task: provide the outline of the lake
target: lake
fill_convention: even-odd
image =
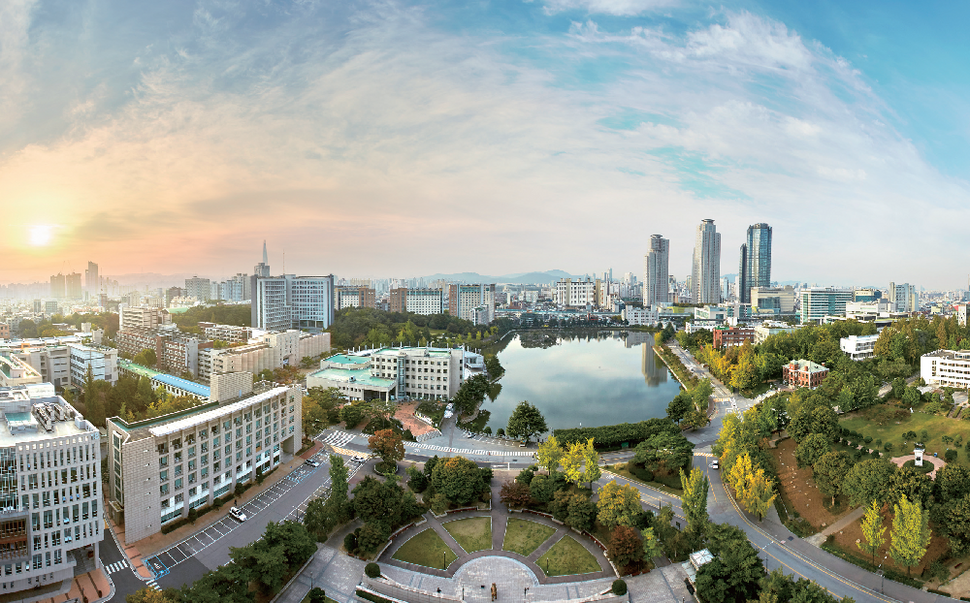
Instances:
[[[679,393],[680,385],[653,350],[653,334],[643,332],[613,332],[579,336],[561,335],[540,331],[514,335],[505,348],[497,355],[506,372],[499,382],[501,389],[493,402],[486,398],[481,408],[490,412],[488,424],[494,432],[499,428],[505,428],[509,417],[519,402],[527,400],[541,411],[550,430],[578,426],[600,426],[666,416],[666,406]]]

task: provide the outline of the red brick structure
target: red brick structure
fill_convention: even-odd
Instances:
[[[829,369],[819,364],[806,360],[794,360],[783,366],[783,382],[794,387],[803,387],[811,389],[817,388],[827,376]]]
[[[716,329],[713,332],[713,343],[714,347],[719,349],[728,346],[739,346],[746,342],[754,343],[755,337],[755,332],[753,328],[734,327],[736,328]]]

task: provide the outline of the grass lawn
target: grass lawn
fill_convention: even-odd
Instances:
[[[556,576],[582,574],[600,571],[601,569],[594,556],[572,537],[566,535],[548,551],[536,561],[549,577]]]
[[[557,531],[551,527],[531,521],[513,518],[509,517],[503,544],[503,550],[519,553],[524,556],[529,555]]]
[[[479,517],[447,522],[442,525],[455,539],[464,550],[469,553],[492,548],[491,517]]]
[[[875,439],[881,439],[884,443],[892,442],[894,446],[891,456],[902,456],[913,453],[913,440],[904,445],[903,433],[914,430],[918,435],[925,429],[930,436],[925,443],[927,454],[938,453],[941,458],[948,447],[942,443],[941,437],[946,434],[953,438],[964,435],[964,444],[970,437],[970,422],[958,419],[952,419],[936,415],[916,413],[905,416],[898,422],[889,420],[882,426],[871,420],[877,407],[853,414],[840,422],[840,426],[873,437],[873,442],[870,446],[875,447]],[[957,463],[969,467],[966,450],[961,444],[958,456]],[[950,448],[958,448],[951,443]],[[879,446],[880,451],[884,452],[883,447]]]
[[[619,464],[615,465],[607,466],[605,468],[615,474],[623,477],[632,481],[646,485],[676,497],[680,498],[684,492],[680,489],[675,489],[659,482],[653,481],[648,482],[640,479],[627,470],[625,464]]]
[[[458,557],[455,554],[433,530],[429,528],[414,536],[396,551],[392,558],[402,561],[428,567],[442,569],[443,554],[445,568]]]

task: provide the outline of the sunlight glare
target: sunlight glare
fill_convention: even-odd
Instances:
[[[53,226],[49,225],[36,225],[29,228],[29,240],[31,245],[36,246],[46,246],[52,239]]]

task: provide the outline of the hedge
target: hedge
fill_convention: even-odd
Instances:
[[[572,443],[585,443],[589,438],[594,438],[594,447],[598,449],[616,447],[625,444],[630,447],[634,447],[641,442],[657,434],[666,433],[677,435],[682,432],[669,418],[652,418],[636,423],[623,423],[610,426],[557,429],[552,432],[561,446]]]

